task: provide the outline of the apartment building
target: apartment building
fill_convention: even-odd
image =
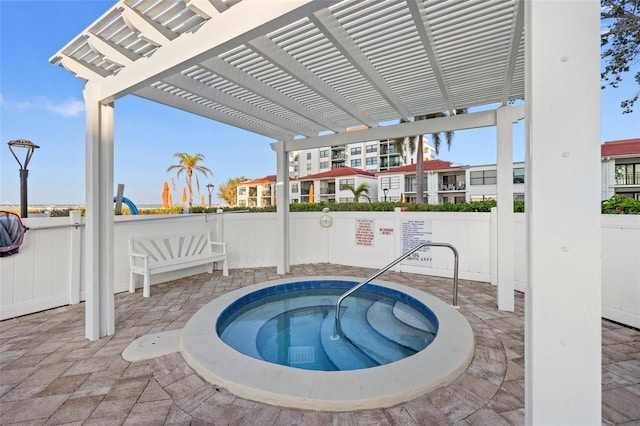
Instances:
[[[337,168],[348,167],[361,169],[373,173],[409,164],[415,163],[416,157],[416,152],[409,149],[409,141],[407,137],[404,143],[404,149],[399,153],[393,140],[385,140],[356,143],[340,146],[323,147],[315,149],[296,151],[289,154],[289,177],[296,178],[326,172]],[[423,150],[423,159],[431,159],[434,149],[425,143]]]
[[[359,200],[354,200],[354,195],[352,191],[345,188],[348,185],[355,188],[364,183],[369,184],[369,191],[367,195],[372,201],[376,201],[378,197],[377,188],[377,179],[375,174],[364,170],[350,167],[340,167],[328,171],[290,180],[290,200],[292,203],[301,202],[351,202],[355,201],[362,202],[368,201],[364,196]]]
[[[312,192],[313,202],[325,201],[340,202],[353,201],[353,193],[339,189],[346,183],[355,186],[367,182],[371,188],[369,195],[372,200],[416,202],[416,166],[414,157],[411,164],[403,165],[399,155],[390,141],[378,141],[316,150],[302,151],[307,163],[313,163],[314,153],[318,154],[317,158],[329,162],[324,171],[295,178],[290,181],[290,202],[309,202],[309,191],[312,184],[316,192]],[[424,163],[423,194],[425,202],[431,204],[458,203],[496,199],[497,189],[497,168],[495,164],[470,166],[454,164],[448,161],[427,159]],[[602,200],[608,199],[615,193],[640,200],[640,138],[605,142],[601,147],[602,175]],[[238,190],[238,204],[247,207],[270,205],[262,194],[274,194],[275,175],[268,191],[264,186],[264,178],[244,183]],[[513,184],[514,200],[525,200],[525,162],[514,162],[513,167]],[[347,166],[342,165],[352,160],[374,158],[374,151],[377,159],[377,171]]]
[[[615,194],[619,194],[640,200],[640,138],[632,139],[620,140],[605,142],[601,147],[602,177],[602,199],[608,199]]]
[[[276,175],[271,175],[256,179],[240,183],[236,188],[237,200],[237,207],[264,207],[274,205],[276,204],[276,193],[275,189],[277,180]]]

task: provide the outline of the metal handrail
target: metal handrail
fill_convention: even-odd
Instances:
[[[426,242],[418,245],[394,260],[390,263],[382,268],[366,279],[342,294],[338,299],[336,304],[335,319],[334,334],[332,338],[337,339],[341,336],[340,319],[340,305],[346,298],[362,287],[381,275],[388,270],[415,252],[425,247],[448,247],[453,251],[454,255],[453,297],[453,307],[457,309],[458,271],[459,256],[455,247],[448,243],[432,242]]]

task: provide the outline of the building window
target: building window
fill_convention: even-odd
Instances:
[[[320,162],[320,169],[328,169],[329,167],[329,162],[327,161],[322,161],[324,162]]]
[[[377,163],[377,157],[370,157],[366,158],[366,165],[376,165]]]
[[[634,164],[616,164],[615,169],[615,180],[617,185],[640,185],[640,163],[636,163]]]
[[[417,190],[416,186],[417,182],[416,176],[405,176],[405,191],[408,192],[416,192]],[[425,174],[423,177],[423,192],[427,192],[428,184],[427,177]]]
[[[312,167],[312,166],[309,162],[306,166],[306,170],[309,171],[311,171]]]
[[[247,187],[241,186],[242,187],[238,187],[238,195],[246,195],[247,189]]]
[[[492,185],[496,184],[496,170],[487,170],[483,171],[472,171],[470,174],[470,185]]]
[[[369,153],[373,153],[377,152],[377,146],[375,145],[367,145],[366,148],[366,152]]]
[[[513,183],[516,184],[518,183],[521,184],[525,182],[525,173],[524,168],[514,168],[513,171]]]
[[[294,172],[299,172],[299,165],[296,164],[294,167]]]
[[[474,202],[481,201],[495,200],[497,199],[496,195],[492,194],[487,194],[489,195],[484,194],[486,195],[474,195],[470,196],[470,201]]]
[[[362,151],[361,147],[353,147],[355,148],[351,148],[351,155],[359,155],[363,152]]]
[[[298,193],[299,191],[299,185],[298,183],[295,183],[291,184],[291,192],[294,193]]]
[[[238,200],[238,207],[246,207],[246,200],[242,199],[243,200]]]
[[[321,150],[319,156],[320,154],[320,158],[328,158],[329,156],[329,150],[325,149],[326,150]]]
[[[362,160],[360,159],[353,159],[355,160],[351,160],[351,167],[361,167],[362,163]]]
[[[355,179],[353,178],[349,178],[347,179],[340,179],[339,182],[339,186],[340,190],[343,190],[344,189],[346,185],[350,185],[351,187],[355,187]]]
[[[311,154],[310,152],[306,154],[306,158],[307,160],[311,160]]]
[[[394,189],[399,189],[400,176],[393,176],[391,177],[382,177],[380,178],[380,182],[381,188]]]

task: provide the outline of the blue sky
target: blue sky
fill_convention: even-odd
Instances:
[[[5,144],[12,139],[29,139],[41,147],[35,153],[29,165],[29,204],[84,204],[84,105],[82,95],[83,81],[62,68],[49,64],[49,58],[110,8],[116,1],[90,0],[60,1],[0,0],[0,203],[19,204],[19,182],[18,165]],[[201,178],[201,193],[194,194],[194,203],[199,203],[201,194],[207,195],[204,185],[210,181],[217,187],[229,178],[241,176],[256,178],[275,173],[275,154],[269,146],[270,139],[138,98],[131,96],[115,101],[115,183],[125,183],[125,196],[137,204],[160,204],[163,184],[173,176],[166,173],[167,167],[178,162],[172,157],[175,152],[201,153],[205,156],[204,165],[214,172],[213,178]],[[640,137],[640,104],[633,114],[622,114],[618,103],[637,89],[629,75],[619,89],[602,90],[602,118],[601,141]],[[441,148],[440,159],[471,165],[496,163],[495,129],[456,132],[451,152]],[[524,161],[524,126],[520,123],[514,127],[514,161]],[[173,198],[179,199],[183,182],[176,180],[178,189]]]

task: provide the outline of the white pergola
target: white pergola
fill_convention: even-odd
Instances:
[[[289,151],[434,132],[497,126],[498,161],[498,308],[513,311],[512,123],[526,117],[526,164],[528,248],[528,279],[525,314],[526,418],[528,424],[597,424],[601,423],[600,322],[600,227],[598,174],[580,170],[599,170],[599,60],[599,1],[499,0],[122,0],[50,59],[85,80],[87,245],[86,268],[86,336],[92,340],[115,333],[113,285],[113,112],[115,99],[132,94],[272,138],[277,157],[278,227],[278,274],[289,271],[288,242],[287,155]],[[413,122],[414,116],[447,110],[451,117]],[[497,104],[495,109],[455,116],[456,109]],[[509,106],[510,100],[525,99],[525,106]],[[403,118],[407,123],[382,126]],[[367,130],[346,132],[363,124]]]

